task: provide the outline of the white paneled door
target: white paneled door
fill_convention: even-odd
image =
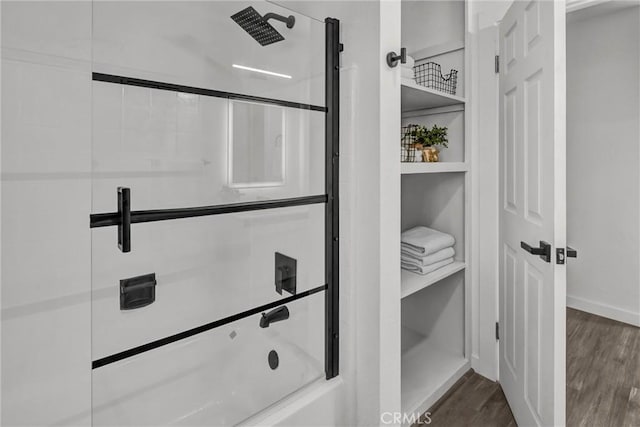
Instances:
[[[501,213],[500,226],[500,382],[519,426],[541,425],[556,426],[565,424],[565,326],[566,272],[564,262],[560,265],[555,251],[566,247],[565,129],[565,1],[515,1],[500,24],[500,153],[501,157],[500,190]]]

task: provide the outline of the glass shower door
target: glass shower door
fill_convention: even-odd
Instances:
[[[332,209],[331,168],[327,174],[325,43],[326,24],[266,2],[95,2],[93,8],[93,59],[92,300],[93,424],[98,425],[234,425],[250,417],[319,378],[334,376],[327,371],[327,337],[338,337],[327,326],[328,261],[333,259]]]

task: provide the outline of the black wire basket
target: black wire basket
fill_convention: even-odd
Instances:
[[[421,159],[422,151],[415,149],[415,137],[411,135],[412,131],[416,129],[417,125],[409,125],[401,127],[401,162],[413,162],[420,161],[416,159]]]
[[[414,68],[416,83],[420,85],[450,94],[455,95],[457,83],[457,70],[451,69],[450,73],[446,75],[443,75],[441,69],[441,65],[434,62],[428,62],[423,64],[415,65]]]

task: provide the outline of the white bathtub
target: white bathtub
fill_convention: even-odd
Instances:
[[[288,304],[290,318],[265,328],[259,328],[260,313],[181,341],[93,370],[93,392],[92,401],[94,425],[130,426],[153,425],[196,425],[219,426],[235,425],[256,416],[311,383],[324,377],[324,293],[320,292]],[[268,364],[268,353],[274,349],[279,355],[279,366],[273,370]]]

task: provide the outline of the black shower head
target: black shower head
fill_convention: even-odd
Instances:
[[[294,16],[285,17],[272,13],[268,13],[263,17],[252,7],[250,6],[231,16],[232,19],[238,24],[250,35],[263,46],[284,40],[284,38],[272,25],[268,23],[268,19],[275,19],[286,23],[288,28],[293,28],[295,21]]]

